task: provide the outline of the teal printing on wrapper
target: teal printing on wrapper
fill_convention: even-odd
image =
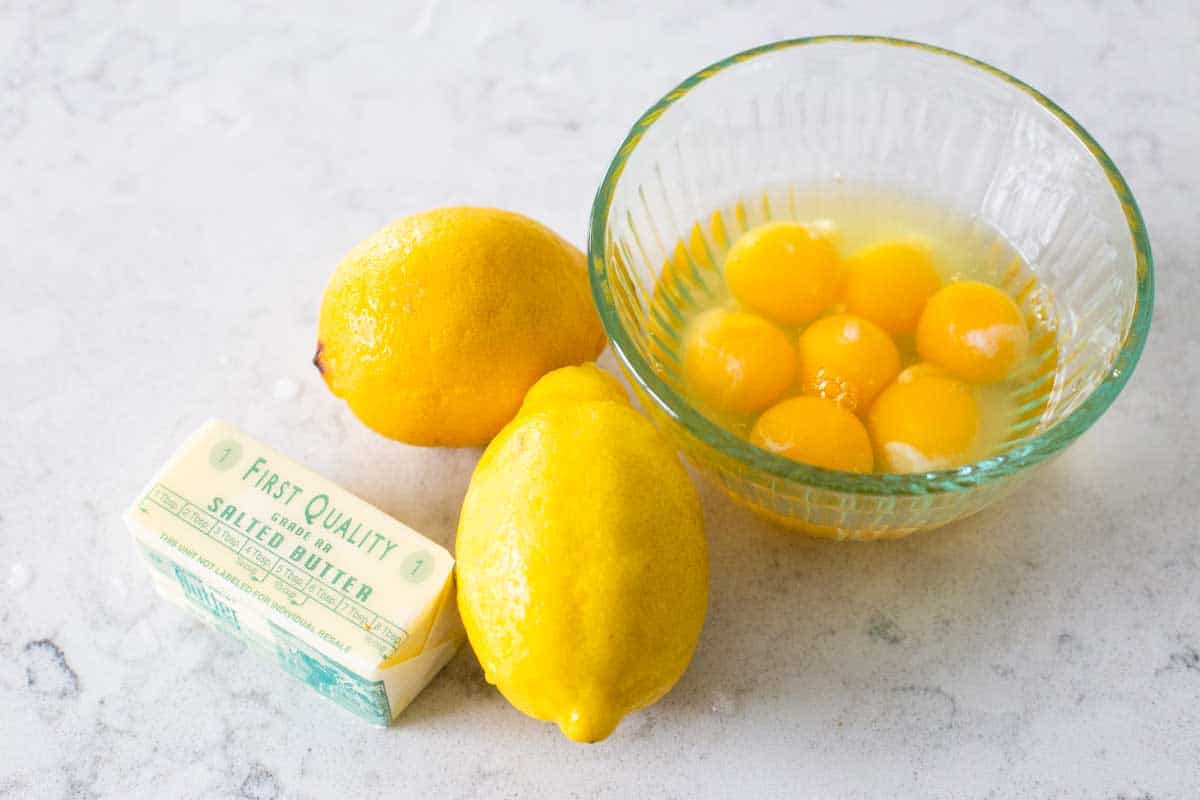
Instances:
[[[317,651],[278,625],[267,622],[272,635],[270,640],[264,640],[238,626],[236,609],[231,602],[186,569],[142,546],[142,554],[163,577],[175,581],[194,614],[216,629],[233,635],[258,651],[274,653],[280,665],[285,671],[348,711],[375,725],[386,726],[392,717],[384,682],[365,678]]]
[[[271,622],[270,626],[275,636],[275,645],[279,663],[286,671],[338,705],[376,725],[387,725],[392,718],[384,683],[380,680],[368,680],[323,655]]]

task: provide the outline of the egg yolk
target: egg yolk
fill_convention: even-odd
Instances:
[[[802,225],[790,222],[776,222],[760,226],[744,234],[733,244],[726,257],[724,272],[727,284],[734,297],[744,306],[781,324],[800,325],[813,319],[839,298],[841,281],[840,268],[836,250],[826,237],[813,235]]]
[[[1005,379],[1025,354],[1029,336],[1025,321],[1016,303],[1000,289],[984,283],[963,281],[942,288],[928,300],[918,323],[916,335],[917,350],[922,359],[937,364],[956,376],[973,383],[990,383]]]
[[[758,412],[776,402],[794,384],[796,352],[787,335],[769,322],[751,313],[716,308],[695,318],[685,340],[683,363],[685,380],[690,391],[716,410],[744,415]]]
[[[770,408],[759,417],[751,431],[751,441],[759,447],[794,460],[829,469],[854,472],[870,472],[873,467],[873,453],[868,433],[862,422],[852,413],[831,401],[819,398],[802,396],[788,399]]]
[[[895,378],[900,369],[900,358],[895,343],[882,329],[866,319],[850,314],[839,314],[818,320],[806,329],[799,340],[799,376],[802,394],[831,400],[853,412],[864,411],[876,395]]]
[[[925,377],[953,377],[938,365],[927,362],[918,362],[902,370],[896,379],[896,383],[909,383],[918,378]]]
[[[951,468],[969,462],[979,434],[980,418],[978,406],[971,388],[965,383],[954,378],[924,375],[903,382],[897,381],[883,391],[870,409],[867,424],[874,445],[878,468],[894,473],[923,472]]]
[[[926,302],[941,286],[941,280],[927,249],[915,244],[903,242],[891,242],[870,247],[857,253],[848,260],[845,287],[845,302],[848,310],[873,322],[891,335],[909,335],[913,333]]]

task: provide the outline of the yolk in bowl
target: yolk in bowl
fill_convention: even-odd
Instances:
[[[878,468],[894,473],[923,472],[949,468],[968,461],[977,442],[980,429],[979,407],[970,386],[954,378],[931,375],[921,375],[902,382],[898,380],[881,393],[868,414],[868,428],[875,447]]]
[[[917,362],[905,368],[896,378],[896,382],[901,384],[908,383],[922,377],[953,377],[940,366],[927,362]]]
[[[856,253],[847,262],[845,297],[847,310],[873,322],[891,335],[909,335],[913,333],[926,302],[941,286],[941,281],[928,249],[917,244],[900,241],[874,245]]]
[[[854,414],[835,403],[821,398],[801,396],[788,399],[770,408],[759,417],[751,431],[751,441],[756,445],[771,452],[799,461],[823,468],[855,472],[871,472],[873,465],[873,454],[870,440],[864,425]]]
[[[731,293],[744,306],[784,325],[798,325],[811,321],[837,300],[842,285],[837,251],[827,238],[813,235],[801,224],[789,222],[773,222],[752,229],[736,240],[726,256],[724,274]]]
[[[728,431],[784,456],[833,469],[913,472],[952,469],[1002,451],[1039,420],[1046,406],[1044,396],[1060,356],[1052,308],[1026,315],[1013,296],[1041,298],[1037,277],[1012,247],[989,228],[905,196],[855,186],[854,191],[766,192],[699,218],[669,252],[654,291],[650,348],[668,381],[675,381],[702,414]]]
[[[896,345],[888,334],[872,322],[851,314],[838,314],[818,320],[806,329],[799,339],[799,366],[801,390],[804,394],[832,400],[853,412],[864,411],[877,394],[895,378],[900,369],[900,357]]]
[[[793,385],[795,372],[795,350],[786,334],[766,320],[751,313],[724,309],[714,309],[697,316],[685,338],[683,364],[685,380],[690,390],[715,410],[736,414],[756,413],[776,402]]]
[[[1028,345],[1028,330],[1020,309],[1008,295],[994,286],[974,281],[964,281],[947,285],[929,299],[918,323],[916,337],[917,350],[922,359],[937,364],[956,376],[973,383],[985,384],[1003,380],[1025,355]]]

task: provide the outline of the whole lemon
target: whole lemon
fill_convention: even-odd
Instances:
[[[536,221],[515,213],[491,208],[448,207],[417,214],[387,225],[354,248],[338,266],[325,291],[319,316],[316,364],[333,393],[345,400],[358,418],[380,434],[412,444],[462,446],[486,444],[514,415],[529,387],[549,370],[594,359],[604,347],[604,333],[590,297],[584,256],[576,248]]]
[[[614,379],[598,372],[550,373],[543,381],[559,384],[551,392],[531,391],[538,398],[491,442],[474,472],[460,516],[456,545],[459,607],[471,644],[488,678],[516,708],[537,719],[554,721],[572,741],[594,742],[607,737],[626,714],[659,700],[684,673],[699,639],[707,603],[707,549],[698,497],[690,480],[665,439],[621,397],[613,399]]]

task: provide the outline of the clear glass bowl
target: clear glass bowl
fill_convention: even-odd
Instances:
[[[939,48],[886,37],[831,36],[778,42],[734,55],[690,76],[638,119],[612,162],[594,201],[589,234],[589,266],[593,294],[616,354],[648,413],[694,463],[735,500],[788,527],[827,537],[866,539],[901,536],[958,520],[1007,495],[1088,428],[1107,409],[1130,376],[1146,340],[1153,302],[1153,267],[1145,227],[1128,185],[1096,141],[1064,111],[1032,87],[983,62]],[[654,343],[678,337],[678,320],[655,310],[654,291],[666,267],[692,256],[675,244],[697,234],[694,224],[738,198],[775,186],[830,186],[850,181],[905,192],[974,218],[997,232],[1022,256],[1049,293],[1058,342],[1056,368],[1017,390],[1039,410],[1027,431],[991,457],[958,469],[901,475],[843,473],[809,466],[764,451],[706,418],[687,401],[676,370]]]

